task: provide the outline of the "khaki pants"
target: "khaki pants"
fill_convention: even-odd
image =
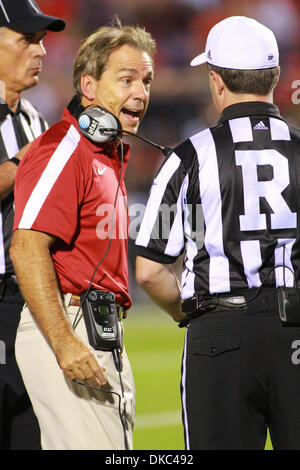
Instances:
[[[119,375],[115,367],[111,352],[95,351],[99,362],[106,369],[105,374],[108,383],[99,391],[87,388],[69,380],[61,370],[53,352],[27,307],[24,305],[16,340],[16,358],[27,390],[40,425],[42,449],[47,450],[112,450],[125,449],[124,433],[119,414],[119,399],[122,395]],[[132,433],[135,407],[135,389],[131,369],[125,349],[122,350],[123,370],[121,374],[123,384],[127,419],[127,440],[131,451],[133,447]],[[89,345],[83,318],[76,328],[76,335]],[[79,307],[67,306],[67,314],[72,324]],[[67,294],[65,298],[66,306],[71,295]],[[123,400],[121,400],[121,411],[125,410]]]

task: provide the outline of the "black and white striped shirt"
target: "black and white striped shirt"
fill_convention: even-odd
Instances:
[[[0,102],[0,164],[15,156],[23,146],[32,141],[48,128],[47,122],[30,102],[22,98],[19,103],[16,113],[13,113],[5,103]],[[9,248],[12,234],[14,211],[14,201],[13,192],[0,202],[0,274],[14,274],[13,266],[9,256]]]
[[[300,285],[300,240],[297,221],[300,214],[300,129],[287,125],[280,115],[277,107],[269,103],[258,102],[237,103],[224,110],[217,125],[196,134],[177,147],[161,168],[153,182],[146,210],[136,242],[137,254],[161,263],[173,263],[184,251],[184,268],[182,278],[182,299],[191,298],[196,291],[202,295],[226,292],[233,292],[239,289],[256,287],[285,285],[289,287]]]

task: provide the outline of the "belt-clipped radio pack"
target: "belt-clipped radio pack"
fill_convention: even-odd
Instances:
[[[289,325],[300,326],[300,288],[290,288],[283,286],[279,286],[277,289],[278,300],[279,314],[281,321],[283,325]]]
[[[118,322],[119,319],[114,294],[110,292],[102,290],[91,290],[84,300],[84,294],[81,294],[83,315],[86,326],[89,342],[92,347],[97,350],[112,351],[112,350],[121,348],[121,340]]]

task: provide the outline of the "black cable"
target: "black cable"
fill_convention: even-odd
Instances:
[[[81,319],[83,314],[79,312],[82,310],[82,306],[85,301],[90,290],[92,286],[93,280],[99,267],[102,263],[106,257],[111,247],[113,230],[115,226],[115,215],[117,200],[120,188],[123,171],[124,155],[123,143],[120,137],[116,135],[116,139],[118,139],[120,144],[120,175],[119,175],[117,188],[114,200],[111,225],[109,236],[109,242],[106,250],[104,254],[97,264],[92,275],[88,288],[86,291],[80,306],[76,314],[75,318],[73,322],[73,326],[74,330],[75,330]],[[120,371],[116,366],[117,371],[119,375],[122,397],[116,392],[101,390],[96,387],[94,387],[77,380],[74,380],[74,382],[81,385],[94,390],[117,395],[119,398],[119,407],[118,405],[120,420],[122,425],[124,436],[125,449],[129,451],[129,448],[126,431],[127,430],[126,415],[126,404],[125,400],[123,384]],[[123,397],[124,407],[123,412],[121,409],[121,403]],[[116,352],[119,354],[119,351]]]
[[[259,295],[261,291],[268,279],[264,279],[264,280],[259,287],[254,295],[254,296],[247,300],[247,303],[249,303],[253,301]],[[285,245],[284,247],[283,260],[283,264],[277,265],[274,267],[274,271],[275,270],[280,267],[286,268],[289,269],[294,275],[294,272],[290,267],[285,265]],[[283,273],[284,286],[286,285],[285,270],[284,268]]]
[[[126,432],[128,428],[127,426],[126,413],[126,404],[124,395],[124,391],[123,384],[120,372],[119,373],[119,377],[121,388],[122,397],[119,393],[113,391],[103,390],[94,386],[86,384],[80,380],[74,379],[72,381],[77,384],[93,390],[99,392],[111,394],[117,396],[119,400],[118,403],[118,409],[119,415],[123,430],[124,438],[125,450],[130,450],[129,447],[127,436]],[[124,407],[123,412],[121,409],[121,403],[123,397]]]
[[[114,200],[112,218],[111,226],[109,236],[109,242],[106,250],[104,254],[97,264],[92,275],[89,285],[84,295],[73,322],[73,329],[75,330],[83,315],[82,311],[82,307],[92,286],[93,280],[99,267],[106,257],[111,247],[112,239],[112,235],[114,227],[116,206],[118,195],[120,188],[123,171],[124,155],[123,142],[116,132],[115,137],[120,142],[120,173],[116,192]],[[102,390],[102,392],[114,394],[119,397],[119,414],[124,434],[125,449],[129,450],[126,431],[127,430],[126,417],[126,405],[124,393],[124,389],[121,374],[121,370],[118,365],[120,360],[119,354],[121,353],[117,350],[112,351],[115,366],[119,375],[122,397],[118,393]],[[122,130],[123,133],[137,137],[147,143],[162,151],[165,156],[169,156],[173,151],[173,149],[169,147],[164,147],[154,143],[151,141],[135,134],[129,131]],[[99,391],[99,389],[84,383],[77,380],[73,381],[85,387]],[[100,132],[106,133],[102,131],[116,131],[116,129],[100,129]],[[121,401],[123,397],[124,408],[122,413],[121,406]],[[114,352],[119,357],[115,358]]]
[[[170,155],[174,152],[173,148],[167,146],[165,147],[155,143],[152,141],[139,135],[129,131],[121,129],[109,128],[100,128],[99,131],[100,133],[105,135],[107,132],[110,137],[113,136],[118,137],[118,133],[130,135],[143,141],[161,151],[164,155],[168,157]]]
[[[248,304],[253,301],[257,298],[268,279],[268,275],[262,282],[260,286],[257,289],[255,293],[252,297],[248,298],[246,303]],[[284,247],[283,260],[283,264],[275,265],[274,269],[281,267],[289,269],[292,273],[294,276],[294,270],[288,266],[285,265],[285,245]],[[188,326],[189,323],[191,319],[189,318],[184,319],[186,320],[181,321],[178,325],[180,328]],[[219,297],[224,297],[224,293],[220,293],[222,294],[215,294],[211,297],[215,297],[217,300],[218,298]],[[284,286],[286,286],[286,283],[285,270],[284,268],[283,278]],[[229,298],[230,294],[228,294]]]
[[[95,269],[93,273],[87,290],[86,291],[80,306],[73,322],[73,328],[75,329],[82,317],[82,314],[79,316],[82,306],[85,301],[88,294],[92,286],[93,280],[99,267],[102,263],[106,257],[111,247],[113,229],[114,229],[116,205],[119,191],[120,187],[123,170],[124,156],[123,143],[121,139],[117,136],[116,137],[120,143],[120,173],[116,192],[114,200],[112,218],[111,226],[109,236],[109,242],[106,250],[104,254],[97,264]]]
[[[119,372],[118,370],[120,384],[121,388],[121,390],[124,406],[123,411],[122,413],[119,407],[119,411],[120,419],[122,424],[124,435],[124,439],[125,449],[129,451],[129,447],[127,438],[127,434],[126,432],[128,428],[127,425],[126,414],[127,416],[126,407],[126,403],[125,399],[123,383],[120,370]]]

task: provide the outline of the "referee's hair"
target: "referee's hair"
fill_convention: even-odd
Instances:
[[[277,66],[272,68],[251,70],[241,70],[224,68],[209,64],[208,65],[208,71],[215,71],[223,80],[228,89],[233,93],[242,94],[246,94],[267,95],[276,87],[280,73],[280,68]]]

